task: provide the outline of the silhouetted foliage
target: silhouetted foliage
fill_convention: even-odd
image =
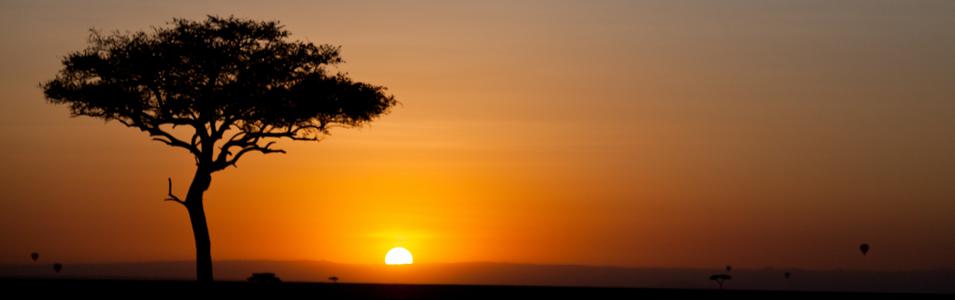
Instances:
[[[63,265],[60,263],[54,263],[52,267],[53,267],[53,270],[57,273],[61,272],[62,268],[63,270]]]
[[[275,145],[278,139],[318,141],[333,127],[349,127],[362,125],[389,111],[397,103],[393,97],[384,93],[384,88],[351,80],[346,74],[330,72],[326,67],[343,62],[338,47],[290,40],[288,31],[277,23],[210,16],[202,21],[176,19],[166,27],[154,28],[151,32],[117,33],[106,35],[92,31],[87,49],[68,54],[63,60],[63,68],[54,79],[41,84],[45,95],[50,103],[67,105],[73,116],[89,116],[117,122],[140,130],[162,143],[188,151],[195,158],[196,172],[184,200],[173,194],[170,177],[168,200],[184,205],[189,213],[195,238],[197,257],[197,276],[200,281],[212,281],[210,246],[202,199],[211,182],[211,174],[236,165],[239,159],[249,153],[286,153]]]
[[[333,283],[337,283],[339,279],[337,276],[332,276],[328,278]]]
[[[727,274],[714,274],[709,277],[709,280],[715,281],[719,286],[721,290],[724,288],[724,284],[726,280],[729,280],[733,277]]]
[[[277,277],[275,273],[263,272],[265,273],[254,273],[249,277],[247,279],[248,282],[256,284],[276,284],[281,283],[281,279]]]
[[[789,272],[785,272],[784,274],[784,278],[787,279],[789,279],[791,277],[791,273]]]
[[[39,253],[37,252],[32,252],[31,254],[31,258],[33,262],[36,262],[39,258]]]
[[[869,251],[870,247],[869,244],[865,243],[862,243],[859,247],[860,252],[865,256]]]
[[[725,265],[725,270],[726,272],[730,272],[732,271],[732,267],[731,265],[727,265],[726,267]]]

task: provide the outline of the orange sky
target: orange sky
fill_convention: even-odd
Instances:
[[[130,1],[65,2],[1,1],[0,6],[0,254],[0,263],[25,263],[31,250],[65,262],[193,260],[192,237],[185,210],[163,200],[169,175],[181,192],[192,175],[192,159],[184,152],[150,140],[139,131],[89,118],[69,118],[66,108],[45,104],[37,84],[54,76],[62,55],[85,46],[88,29],[143,30],[178,17],[197,19],[213,14],[282,21],[297,39],[342,45],[346,63],[338,68],[359,80],[387,86],[402,103],[393,113],[362,129],[339,130],[322,143],[283,142],[288,155],[246,156],[237,168],[216,174],[206,200],[214,259],[326,260],[355,263],[380,263],[389,247],[402,245],[414,253],[416,263],[477,261],[679,267],[711,266],[900,269],[955,267],[955,44],[955,1],[663,1],[641,2],[520,1],[420,2],[307,1],[267,4],[261,1],[134,3]],[[864,262],[855,247],[864,240],[874,247]]]

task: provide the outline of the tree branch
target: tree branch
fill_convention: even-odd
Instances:
[[[213,164],[216,170],[221,170],[229,166],[236,166],[237,159],[249,151],[258,151],[264,154],[275,153],[285,153],[284,150],[270,148],[274,142],[270,142],[263,146],[258,145],[260,140],[270,138],[288,138],[294,141],[319,141],[318,136],[314,136],[302,133],[311,130],[323,132],[325,128],[325,121],[318,125],[291,125],[284,127],[277,128],[272,125],[265,124],[255,125],[246,124],[240,128],[240,131],[234,134],[220,147]],[[232,148],[240,148],[239,152],[233,155]],[[232,155],[231,159],[228,155]]]
[[[221,170],[231,166],[237,167],[237,161],[245,154],[253,151],[257,151],[264,154],[277,153],[286,153],[286,151],[282,149],[274,149],[270,147],[276,143],[275,141],[272,141],[263,146],[256,144],[252,144],[245,146],[238,152],[228,159],[226,158],[227,152],[223,152],[219,156],[223,160],[217,160],[214,165],[214,170]],[[222,154],[226,153],[226,155]]]
[[[227,116],[225,116],[223,121],[219,128],[214,128],[213,133],[214,131],[213,137],[217,140],[218,140],[223,137],[223,136],[228,129],[232,126],[235,120],[231,117]]]
[[[153,140],[159,141],[174,147],[180,147],[186,149],[196,156],[200,156],[200,152],[195,143],[195,138],[193,138],[193,143],[188,143],[175,137],[175,136],[158,128],[158,124],[147,124],[137,120],[130,121],[119,119],[117,121],[128,127],[134,127],[138,128],[142,131],[147,132],[150,136],[154,137]]]
[[[168,178],[168,198],[164,199],[164,201],[173,201],[178,203],[184,206],[187,204],[178,197],[172,193],[172,185],[171,178],[172,177]]]

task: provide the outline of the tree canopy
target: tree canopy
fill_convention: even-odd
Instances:
[[[274,147],[276,139],[318,141],[333,126],[358,126],[385,113],[397,103],[394,97],[386,94],[383,87],[354,81],[346,74],[329,72],[328,67],[343,62],[339,47],[289,40],[290,33],[277,23],[210,16],[203,21],[176,19],[167,27],[155,28],[150,32],[115,33],[107,35],[92,30],[87,48],[67,55],[63,60],[63,68],[54,79],[41,84],[46,97],[51,103],[68,105],[73,116],[88,116],[111,120],[142,130],[157,140],[172,146],[186,149],[196,157],[196,163],[214,172],[234,165],[245,154],[251,152],[272,153],[285,151]],[[195,130],[191,138],[178,138],[170,129],[186,125]]]

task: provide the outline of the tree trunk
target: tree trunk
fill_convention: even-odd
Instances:
[[[189,189],[185,203],[190,219],[194,236],[196,255],[196,267],[197,281],[201,283],[211,283],[213,280],[213,269],[211,255],[211,245],[209,232],[203,206],[203,194],[208,188],[211,182],[211,173],[201,166],[197,168],[195,176]]]

